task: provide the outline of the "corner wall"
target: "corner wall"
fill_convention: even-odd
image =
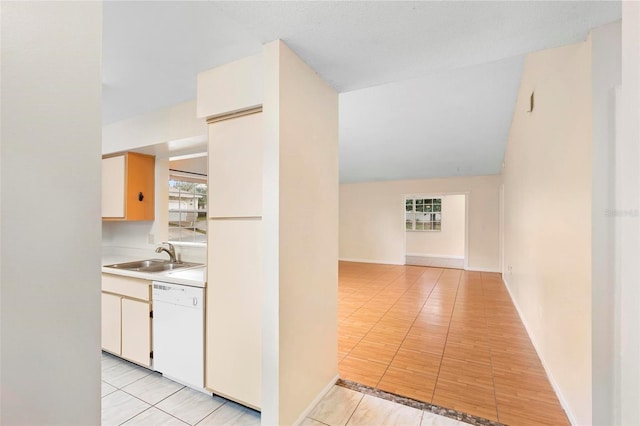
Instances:
[[[616,387],[616,424],[628,425],[637,423],[640,416],[640,405],[638,399],[640,388],[640,307],[640,265],[638,261],[640,257],[640,226],[638,214],[640,207],[640,152],[639,148],[640,132],[640,3],[628,1],[622,3],[622,88],[619,102],[620,112],[618,116],[620,132],[616,142],[616,208],[628,214],[619,216],[616,221],[616,281],[620,289],[619,305],[620,310],[615,322],[618,341],[619,356],[616,367],[618,373]],[[629,215],[630,210],[636,212]]]
[[[591,424],[592,417],[591,408],[591,303],[592,115],[591,41],[530,54],[526,59],[505,156],[504,181],[504,235],[505,281],[543,363],[572,421],[576,424]],[[527,113],[531,91],[535,91],[534,110]]]
[[[469,218],[468,241],[468,265],[471,270],[500,271],[499,246],[499,197],[501,177],[497,175],[467,177],[358,183],[340,185],[340,235],[340,259],[345,260],[395,264],[405,264],[404,196],[410,194],[427,194],[468,193],[468,212]]]
[[[0,226],[1,254],[1,302],[0,423],[6,425],[100,425],[100,326],[101,86],[102,2],[1,2],[2,89],[0,180],[2,211]]]
[[[264,151],[263,176],[264,267],[265,279],[263,335],[263,398],[262,425],[290,425],[299,422],[337,378],[338,189],[338,94],[280,40],[264,45],[264,102],[263,111],[266,127]]]
[[[592,296],[592,400],[593,424],[613,424],[616,417],[614,405],[615,395],[616,371],[615,366],[617,362],[616,343],[619,338],[615,329],[615,319],[619,314],[619,287],[612,278],[615,276],[616,252],[614,239],[615,231],[615,222],[620,219],[613,214],[615,199],[614,184],[615,180],[616,134],[616,89],[621,84],[621,25],[619,21],[594,29],[591,34],[592,50],[592,85],[593,147],[592,160],[593,164],[592,181]]]

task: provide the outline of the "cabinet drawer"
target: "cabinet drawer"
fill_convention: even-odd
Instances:
[[[102,291],[117,294],[128,297],[148,301],[150,301],[151,289],[151,282],[146,280],[109,274],[102,274]]]

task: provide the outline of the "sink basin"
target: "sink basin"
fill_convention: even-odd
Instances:
[[[168,263],[158,265],[154,265],[143,268],[143,271],[148,272],[157,272],[168,271],[188,267],[195,266],[198,264],[182,263],[172,263],[166,262]]]
[[[186,262],[175,263],[168,260],[154,259],[137,261],[107,265],[105,267],[117,269],[121,269],[130,271],[147,272],[153,273],[154,272],[160,272],[192,267],[203,266],[203,264]]]

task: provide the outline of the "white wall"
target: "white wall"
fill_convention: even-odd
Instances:
[[[100,423],[100,263],[101,46],[102,2],[1,2],[2,75],[1,150],[1,172],[2,216],[0,225],[1,255],[1,378],[0,423],[7,425],[39,424],[84,425]]]
[[[338,94],[283,43],[276,41],[264,46],[264,117],[266,124],[266,137],[264,149],[263,200],[265,289],[263,345],[263,400],[262,425],[289,425],[299,420],[337,378],[337,290],[338,226]]]
[[[202,144],[202,140],[206,141],[207,127],[205,120],[196,117],[196,99],[160,109],[124,120],[109,124],[103,127],[103,150],[104,154],[171,142],[171,149],[176,155],[181,150],[188,150],[194,144]]]
[[[500,176],[459,177],[451,178],[340,184],[340,259],[347,260],[395,264],[404,264],[405,247],[404,242],[404,195],[411,194],[468,193],[469,225],[469,254],[468,263],[470,269],[493,271],[500,271],[499,246],[499,198]]]
[[[204,175],[207,175],[208,169],[208,159],[206,155],[200,157],[171,161],[169,163],[168,167],[173,170],[183,171],[193,173]]]
[[[616,302],[618,290],[613,282],[615,261],[614,242],[614,218],[607,212],[614,207],[615,195],[614,191],[615,127],[615,87],[621,84],[621,23],[617,22],[593,30],[591,34],[592,52],[592,114],[593,118],[592,131],[593,142],[592,209],[592,376],[593,424],[608,424],[615,418],[614,409],[615,355],[615,339],[614,324],[616,313]]]
[[[445,195],[441,197],[442,199],[442,216],[441,231],[406,231],[406,254],[413,255],[441,257],[453,257],[460,258],[464,257],[465,246],[465,212],[466,208],[465,195]]]
[[[543,363],[573,423],[583,425],[592,423],[591,333],[592,155],[592,106],[591,41],[530,54],[526,59],[505,156],[504,181],[504,201],[505,281]],[[535,89],[535,106],[533,112],[527,112],[530,94]]]

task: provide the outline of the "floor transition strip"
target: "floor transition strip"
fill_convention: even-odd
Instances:
[[[394,402],[414,408],[430,412],[439,415],[478,426],[505,426],[504,424],[448,408],[416,400],[411,398],[405,397],[347,380],[339,379],[336,383],[336,385],[363,393],[369,395]]]

